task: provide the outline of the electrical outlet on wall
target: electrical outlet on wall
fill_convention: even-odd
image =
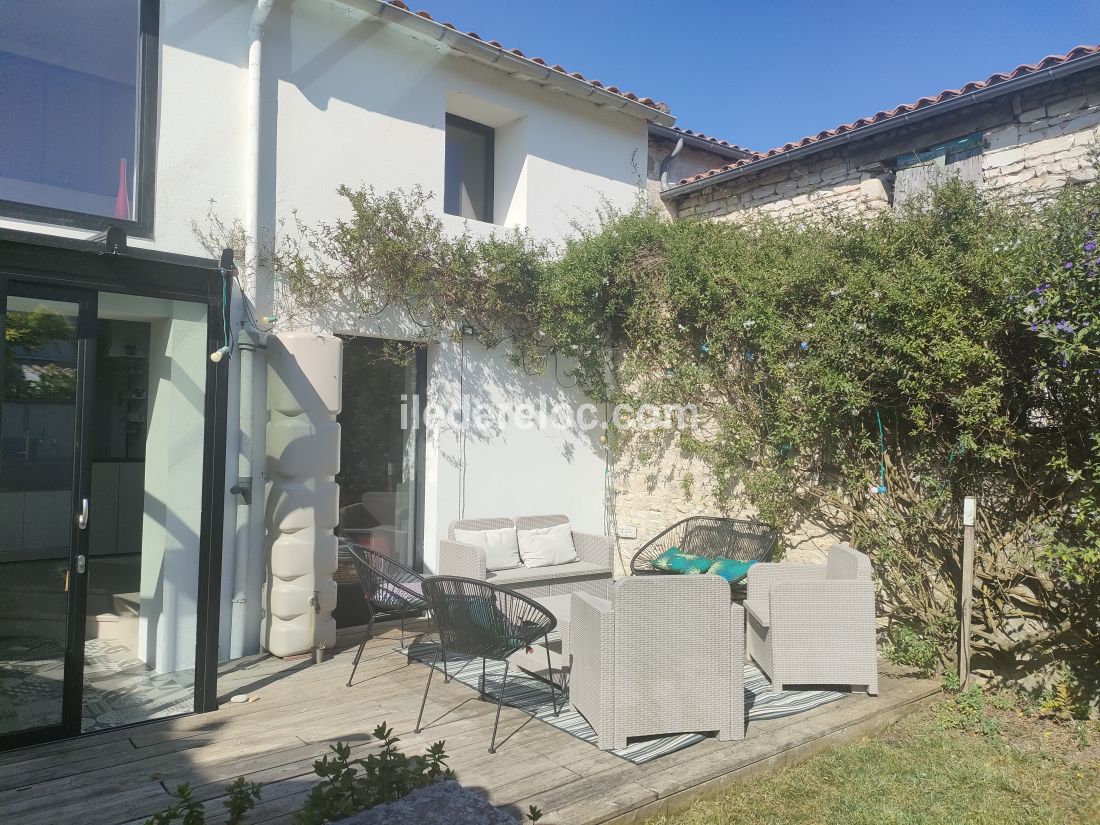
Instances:
[[[638,535],[638,530],[636,526],[632,525],[618,525],[617,530],[617,537],[625,539],[636,539]]]

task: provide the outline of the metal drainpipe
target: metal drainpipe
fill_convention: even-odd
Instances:
[[[238,460],[238,481],[231,491],[238,496],[234,558],[234,583],[230,637],[230,658],[239,658],[245,654],[249,561],[253,489],[253,468],[252,453],[255,448],[253,404],[253,361],[256,345],[250,334],[242,327],[238,340],[240,364],[240,438]],[[257,0],[251,16],[249,28],[247,120],[244,205],[246,238],[245,264],[251,271],[249,295],[242,294],[241,301],[251,300],[254,307],[258,307],[260,288],[259,243],[260,225],[259,220],[262,93],[262,44],[265,25],[275,0]]]
[[[684,146],[684,139],[680,137],[671,153],[665,157],[660,166],[660,187],[662,191],[669,189],[668,180],[668,174],[671,162],[682,150]]]

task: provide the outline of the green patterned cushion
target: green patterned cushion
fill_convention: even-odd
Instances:
[[[745,577],[749,569],[757,561],[740,561],[720,558],[714,561],[707,572],[719,575],[731,582],[735,582]]]
[[[711,559],[688,554],[677,553],[670,561],[669,566],[669,570],[676,573],[692,575],[706,573],[709,569],[712,563]]]
[[[650,565],[657,570],[668,572],[671,570],[670,565],[672,558],[680,555],[678,547],[670,547],[658,556],[650,561]]]

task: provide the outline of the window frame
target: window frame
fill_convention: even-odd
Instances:
[[[482,223],[495,224],[495,129],[490,126],[450,113],[446,113],[445,120],[445,145],[446,143],[446,127],[453,125],[482,135],[486,141],[485,175],[486,207],[488,214],[487,220],[467,217],[460,214],[451,213],[446,211],[446,190],[447,170],[444,168],[444,213],[466,220],[472,220]]]
[[[157,118],[159,72],[159,0],[137,0],[139,4],[139,17],[137,121],[135,193],[135,215],[133,220],[0,199],[0,217],[4,217],[74,228],[103,231],[110,226],[122,227],[130,237],[152,238],[154,218]]]

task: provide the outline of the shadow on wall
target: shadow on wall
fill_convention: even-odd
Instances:
[[[614,523],[619,528],[632,527],[637,530],[637,538],[616,538],[622,571],[625,575],[625,561],[648,540],[681,518],[703,515],[753,519],[756,511],[745,494],[740,479],[717,480],[709,464],[703,459],[684,454],[680,449],[677,431],[662,431],[653,438],[641,439],[624,436],[618,443],[612,468]],[[835,524],[817,524],[804,515],[781,535],[780,555],[783,559],[803,563],[823,563],[828,547],[848,535]]]

